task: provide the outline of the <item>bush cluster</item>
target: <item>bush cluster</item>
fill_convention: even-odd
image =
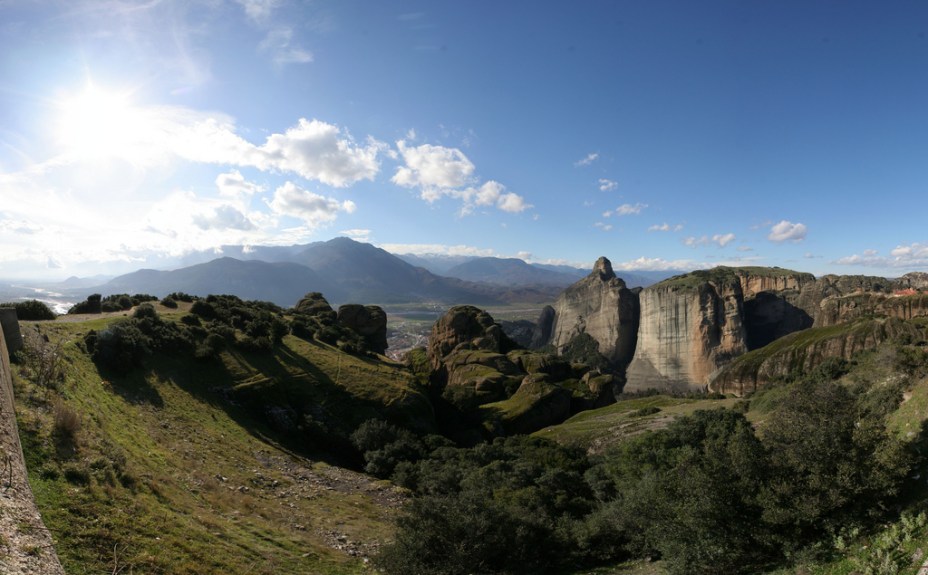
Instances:
[[[16,310],[18,319],[24,321],[30,321],[53,320],[57,317],[56,313],[49,308],[45,303],[37,300],[22,301],[24,302],[6,303],[0,304],[0,307],[11,307]]]
[[[74,305],[68,312],[70,314],[94,314],[106,312],[110,312],[125,311],[146,302],[158,301],[157,297],[146,294],[137,294],[133,295],[123,294],[114,294],[104,297],[99,294],[91,294],[87,299]]]
[[[467,449],[454,447],[437,437],[420,438],[382,422],[367,422],[351,437],[364,458],[366,471],[390,479],[414,492],[414,500],[401,520],[395,541],[386,547],[378,559],[381,568],[390,574],[455,573],[544,573],[636,558],[662,558],[669,573],[752,573],[827,548],[838,534],[885,518],[919,456],[886,431],[884,404],[899,400],[893,393],[881,398],[834,381],[848,369],[846,364],[835,361],[794,382],[758,433],[739,411],[722,409],[702,411],[678,419],[665,429],[633,438],[606,455],[594,458],[538,439],[514,437]]]

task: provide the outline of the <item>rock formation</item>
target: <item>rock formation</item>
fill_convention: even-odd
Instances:
[[[778,379],[800,371],[809,371],[831,358],[851,359],[857,353],[875,348],[885,341],[905,335],[916,341],[925,337],[925,329],[914,324],[895,318],[879,318],[875,319],[861,319],[836,326],[816,328],[788,335],[763,348],[752,351],[734,360],[710,379],[709,387],[711,391],[741,395],[755,391]]]
[[[637,294],[627,288],[623,280],[616,276],[608,259],[602,256],[597,261],[591,274],[568,288],[559,296],[554,305],[554,320],[551,329],[550,341],[558,353],[562,353],[573,338],[582,333],[586,333],[599,343],[599,353],[615,365],[624,366],[630,362],[634,354],[638,327],[639,307]],[[541,333],[546,329],[542,325]]]
[[[665,281],[645,289],[639,295],[641,312],[635,357],[627,369],[625,391],[641,391],[651,388],[677,390],[685,390],[702,387],[710,375],[733,358],[747,351],[741,279],[731,268],[717,268],[709,271],[698,271]]]
[[[384,354],[388,346],[387,341],[387,315],[381,307],[372,305],[365,306],[358,304],[347,304],[339,307],[337,314],[337,320],[338,324],[354,331],[362,336],[369,350],[379,354]]]

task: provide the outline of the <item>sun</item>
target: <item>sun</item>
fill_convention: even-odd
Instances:
[[[59,102],[59,119],[56,130],[58,142],[72,155],[88,159],[123,156],[133,148],[145,128],[144,113],[131,105],[130,94],[104,90],[89,82],[81,92],[67,97]]]

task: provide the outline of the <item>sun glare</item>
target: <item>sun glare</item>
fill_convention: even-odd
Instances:
[[[138,139],[140,131],[144,129],[142,111],[132,107],[127,94],[102,90],[89,83],[83,91],[61,102],[57,137],[60,143],[69,153],[85,158],[98,158],[125,155]]]

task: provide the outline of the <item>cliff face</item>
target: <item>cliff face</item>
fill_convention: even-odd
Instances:
[[[599,345],[599,352],[614,364],[622,366],[627,365],[634,355],[638,327],[639,307],[636,293],[628,289],[623,281],[616,276],[608,259],[602,256],[596,263],[591,274],[568,288],[559,296],[553,307],[554,311],[550,339],[558,353],[562,352],[574,337],[582,333],[590,335]],[[542,333],[548,326],[540,326]]]
[[[829,358],[851,359],[857,353],[875,348],[885,341],[905,335],[917,340],[925,336],[925,329],[896,318],[880,318],[876,319],[862,319],[834,326],[815,328],[786,336],[764,348],[752,351],[736,359],[711,378],[709,385],[711,391],[741,395],[755,391],[770,384],[771,382],[795,372],[812,370]]]
[[[626,289],[624,283],[614,275],[607,259],[599,258],[593,273],[562,293],[554,307],[540,318],[537,333],[551,332],[550,341],[561,354],[572,339],[583,332],[593,337],[600,345],[600,352],[620,368],[627,365],[625,391],[641,391],[649,388],[684,390],[703,389],[721,368],[747,351],[761,349],[789,335],[815,327],[835,326],[866,318],[890,318],[907,319],[928,315],[928,295],[917,292],[928,285],[928,273],[910,273],[897,280],[871,276],[847,276],[827,275],[817,279],[811,274],[776,268],[748,267],[701,270],[671,278],[636,293]],[[873,334],[856,339],[841,349],[854,351],[883,340]],[[637,324],[636,336],[630,330]]]
[[[740,278],[729,270],[710,272],[694,272],[677,281],[670,280],[645,289],[639,294],[641,314],[636,349],[633,360],[627,369],[625,391],[641,391],[651,388],[684,390],[702,387],[710,375],[731,359],[747,351],[742,292]]]

